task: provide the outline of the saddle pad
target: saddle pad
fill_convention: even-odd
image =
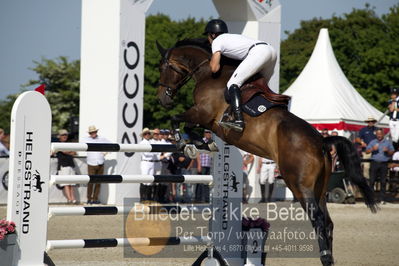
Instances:
[[[281,107],[287,109],[287,106],[282,104],[276,104],[271,102],[266,99],[261,95],[258,94],[253,97],[246,103],[242,106],[242,111],[253,117],[259,116],[268,110],[275,107]]]

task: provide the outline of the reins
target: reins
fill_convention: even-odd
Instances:
[[[173,96],[173,92],[177,90],[181,87],[185,85],[193,76],[200,68],[203,65],[208,62],[209,62],[209,58],[204,60],[192,70],[188,70],[187,73],[188,71],[187,75],[185,72],[178,68],[170,62],[167,58],[168,52],[163,59],[167,65],[169,67],[174,71],[182,76],[185,75],[175,86],[174,88],[166,84],[159,82],[159,85],[166,87],[165,93],[167,96],[172,97]]]

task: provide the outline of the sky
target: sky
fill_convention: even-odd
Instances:
[[[81,0],[36,0],[32,1],[16,0],[0,0],[0,101],[8,95],[20,92],[21,85],[25,84],[31,79],[38,79],[37,74],[30,69],[35,66],[34,61],[39,61],[43,58],[54,59],[60,56],[66,56],[70,60],[80,59]],[[378,15],[389,13],[389,8],[398,3],[398,0],[279,0],[282,7],[282,35],[284,39],[284,31],[293,31],[300,27],[300,21],[315,18],[330,18],[334,15],[341,16],[345,13],[350,13],[353,8],[363,9],[367,3],[374,7]],[[188,17],[203,18],[207,19],[211,17],[217,18],[218,14],[211,0],[155,0],[147,13],[152,14],[163,13],[168,15],[175,20],[180,20]]]

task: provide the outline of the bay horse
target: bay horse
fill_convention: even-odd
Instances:
[[[286,184],[307,213],[314,229],[317,234],[321,261],[323,265],[330,265],[334,263],[332,254],[333,224],[328,212],[326,202],[327,185],[332,169],[332,161],[330,153],[331,145],[335,147],[351,181],[358,186],[364,197],[366,205],[370,208],[372,212],[376,212],[377,206],[374,200],[372,191],[361,173],[360,160],[351,142],[343,137],[337,137],[323,138],[320,133],[307,122],[291,113],[285,108],[273,108],[256,117],[252,117],[244,113],[245,129],[240,133],[220,127],[218,123],[228,106],[224,96],[227,81],[234,71],[237,64],[226,61],[217,75],[211,73],[209,62],[211,55],[210,46],[205,40],[194,39],[177,42],[172,48],[164,49],[157,41],[157,47],[162,56],[159,67],[160,73],[159,86],[157,90],[157,96],[162,106],[169,108],[173,107],[173,100],[179,89],[191,78],[195,81],[193,96],[194,105],[183,113],[172,118],[173,127],[177,129],[180,122],[196,124],[212,131],[223,140],[243,150],[258,156],[274,160],[278,166]]]

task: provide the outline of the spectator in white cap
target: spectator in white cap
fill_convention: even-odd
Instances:
[[[91,175],[104,175],[104,167],[105,157],[104,157],[106,153],[100,152],[87,152],[87,156],[88,174]],[[100,204],[99,198],[100,188],[101,184],[90,184],[90,182],[87,186],[87,204]],[[93,125],[88,127],[88,131],[89,137],[85,138],[84,141],[86,143],[109,143],[110,141],[105,138],[101,137],[97,134],[99,130]]]
[[[377,138],[375,133],[377,129],[374,124],[378,121],[373,117],[368,117],[365,121],[367,124],[367,126],[362,128],[359,133],[359,136],[361,141],[362,153],[362,159],[369,159],[371,158],[371,154],[366,153],[366,148],[369,143],[373,140]],[[367,178],[371,177],[370,176],[370,163],[368,162],[364,162],[366,163],[362,163],[363,171],[363,175]]]
[[[141,174],[146,175],[154,175],[154,168],[155,160],[157,159],[153,152],[142,152],[141,155]],[[152,200],[153,198],[152,184],[148,183],[144,183],[140,184],[140,195],[141,201]],[[139,135],[143,138],[140,144],[146,144],[150,145],[152,136],[151,131],[149,128],[144,128],[141,134]]]

